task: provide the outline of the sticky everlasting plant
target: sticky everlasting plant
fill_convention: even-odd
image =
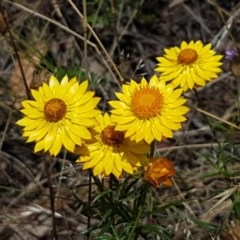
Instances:
[[[149,145],[142,141],[143,142],[136,143],[135,141],[131,141],[129,138],[125,137],[125,133],[121,131],[117,131],[115,128],[115,124],[112,120],[110,115],[106,113],[104,115],[100,114],[96,118],[97,123],[95,128],[93,130],[93,140],[85,142],[84,146],[76,148],[75,152],[81,155],[77,162],[83,162],[83,169],[93,168],[93,173],[95,176],[101,174],[104,178],[104,176],[108,176],[112,173],[116,177],[118,177],[124,172],[131,174],[133,174],[143,163],[147,161],[147,152],[149,152]]]
[[[164,50],[165,55],[157,58],[158,62],[156,69],[156,71],[161,73],[161,77],[166,81],[172,81],[175,87],[181,87],[185,91],[193,88],[199,86],[205,86],[206,82],[217,78],[218,74],[222,71],[220,67],[222,64],[221,60],[223,56],[216,53],[212,48],[211,44],[203,45],[202,41],[191,41],[188,43],[183,41],[179,47],[175,46],[176,47],[166,48]]]
[[[116,93],[118,100],[109,102],[113,108],[112,113],[112,117],[116,124],[116,130],[122,131],[126,131],[125,136],[129,137],[133,140],[138,142],[143,140],[150,144],[154,140],[161,141],[163,137],[169,138],[173,138],[173,131],[180,130],[182,122],[186,121],[185,115],[190,109],[183,104],[187,101],[181,96],[182,92],[182,89],[174,89],[172,84],[167,84],[155,75],[153,75],[148,83],[144,77],[139,84],[132,80],[129,85],[122,85],[122,93]]]
[[[42,150],[56,156],[60,151],[63,145],[69,151],[73,152],[76,144],[81,145],[83,140],[91,139],[92,137],[88,128],[94,126],[94,118],[100,111],[95,109],[100,99],[94,96],[94,92],[87,91],[88,84],[87,80],[80,84],[78,83],[76,78],[68,80],[67,76],[64,77],[60,83],[54,76],[50,77],[49,84],[44,83],[38,90],[31,90],[33,100],[26,100],[22,102],[23,109],[21,111],[25,116],[17,122],[18,125],[23,126],[23,136],[27,138],[27,142],[36,142],[34,150],[36,152]]]
[[[161,74],[154,74],[149,78],[143,78],[138,82],[132,79],[128,84],[122,84],[120,90],[115,93],[115,99],[108,100],[108,112],[98,110],[100,98],[94,96],[96,92],[88,90],[88,79],[80,83],[75,77],[70,79],[66,75],[60,81],[53,76],[37,90],[31,90],[32,99],[22,101],[22,108],[23,117],[16,123],[23,128],[23,136],[27,138],[27,142],[35,142],[34,152],[40,151],[50,153],[46,156],[57,156],[63,148],[74,157],[79,170],[79,177],[86,176],[83,171],[88,170],[88,202],[80,201],[88,218],[88,234],[96,228],[91,223],[91,217],[95,218],[99,232],[99,239],[112,234],[114,239],[137,239],[139,235],[148,236],[148,231],[143,230],[146,220],[153,223],[155,219],[162,215],[163,207],[154,216],[154,200],[149,198],[153,192],[157,192],[156,188],[165,186],[170,187],[175,186],[172,178],[176,172],[173,161],[160,155],[156,148],[156,142],[161,142],[168,138],[173,138],[175,132],[182,129],[187,119],[187,114],[190,110],[184,92],[195,87],[204,85],[218,76],[221,71],[221,60],[222,56],[217,54],[212,48],[211,44],[205,45],[200,41],[187,43],[183,41],[180,47],[174,47],[166,50],[164,56],[156,58],[159,62],[156,69]],[[54,194],[52,180],[48,177],[53,220],[55,217]],[[156,225],[156,231],[163,231],[160,227]],[[91,197],[94,192],[94,199]],[[57,232],[55,228],[55,237]]]

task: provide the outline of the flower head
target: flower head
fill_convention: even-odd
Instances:
[[[196,86],[204,86],[206,83],[206,81],[210,81],[217,77],[220,72],[222,71],[220,67],[222,64],[221,60],[223,56],[221,55],[217,55],[215,51],[211,49],[211,44],[203,45],[202,41],[191,41],[189,44],[183,41],[180,47],[173,47],[168,49],[164,49],[165,55],[156,59],[160,62],[157,65],[156,71],[161,72],[161,77],[166,81],[172,81],[175,87],[180,86],[185,91],[192,88]]]
[[[183,116],[188,112],[189,109],[182,105],[187,101],[181,97],[182,89],[174,90],[172,84],[166,84],[165,81],[159,81],[158,77],[155,75],[150,79],[149,83],[143,78],[139,84],[132,80],[129,85],[123,85],[122,89],[123,93],[115,93],[119,101],[110,101],[109,104],[114,108],[112,111],[112,117],[116,124],[116,130],[125,131],[125,136],[129,137],[137,142],[144,140],[148,143],[150,143],[155,139],[159,141],[164,137],[168,137],[170,138],[174,135],[172,131],[181,129],[181,123],[187,119]]]
[[[146,162],[147,158],[146,154],[149,150],[149,146],[143,142],[138,143],[130,141],[130,139],[125,137],[124,133],[115,129],[115,125],[112,121],[111,117],[106,113],[103,115],[98,115],[96,119],[97,123],[93,133],[93,140],[87,141],[83,147],[77,147],[74,153],[81,154],[77,162],[83,162],[83,169],[93,168],[93,174],[96,175],[102,174],[103,176],[107,176],[112,173],[118,178],[122,173],[124,171],[131,174],[141,166],[142,162]]]
[[[149,181],[154,187],[158,187],[162,184],[163,184],[170,187],[172,186],[172,181],[170,177],[174,175],[176,171],[173,168],[173,162],[166,158],[164,158],[158,157],[160,158],[156,158],[150,159],[149,163],[145,167],[145,172],[144,176],[145,180]]]
[[[62,80],[60,84],[54,76],[51,76],[49,84],[44,83],[38,90],[31,90],[32,95],[34,100],[26,100],[22,102],[23,108],[21,111],[25,116],[17,122],[18,125],[23,126],[23,136],[28,138],[27,142],[36,142],[34,151],[36,152],[42,150],[46,152],[49,151],[51,155],[57,155],[63,146],[68,150],[73,152],[76,144],[81,145],[83,140],[91,139],[92,137],[88,128],[94,126],[94,117],[99,114],[99,110],[94,109],[99,102],[99,98],[93,96],[95,92],[87,91],[88,81],[85,81],[79,85],[76,78],[69,80],[66,75]]]

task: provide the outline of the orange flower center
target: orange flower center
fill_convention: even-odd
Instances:
[[[123,132],[119,131],[116,131],[114,126],[108,126],[103,130],[101,134],[101,138],[104,144],[105,144],[112,147],[118,147],[122,144],[124,140],[124,136]]]
[[[179,53],[178,58],[178,62],[181,64],[186,65],[190,65],[194,63],[195,63],[198,58],[198,54],[195,50],[190,48],[185,48],[187,49],[184,49]]]
[[[58,98],[52,98],[52,99],[46,102],[44,108],[44,115],[46,120],[50,122],[57,122],[62,119],[63,119],[67,111],[67,107],[64,101]]]
[[[134,93],[132,99],[131,104],[132,110],[135,115],[141,119],[148,119],[157,116],[160,112],[162,108],[163,104],[163,97],[161,93],[156,89],[146,88],[142,88]]]

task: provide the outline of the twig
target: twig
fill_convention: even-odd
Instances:
[[[240,127],[234,124],[219,117],[215,115],[203,110],[199,108],[196,108],[196,110],[204,114],[205,115],[215,119],[232,127],[238,130],[240,130]]]
[[[53,239],[55,240],[59,239],[57,237],[56,225],[55,212],[55,195],[53,187],[52,178],[52,171],[51,162],[50,164],[51,159],[49,155],[47,154],[44,160],[45,164],[45,168],[47,173],[48,183],[50,199],[50,202],[52,214],[52,223]]]
[[[85,67],[84,65],[86,74],[88,77],[88,53],[87,38],[88,38],[87,34],[88,28],[87,23],[88,25],[87,20],[87,5],[86,0],[83,0],[83,16],[82,20],[83,22],[83,26],[84,42],[84,59]]]
[[[51,0],[52,5],[57,15],[60,19],[63,25],[64,25],[68,28],[69,28],[68,24],[64,16],[61,11],[60,7],[59,6],[60,4],[58,0]],[[77,43],[76,38],[74,35],[75,46],[79,53],[82,54],[82,51],[80,47],[78,41]]]
[[[98,44],[104,53],[108,60],[111,64],[116,73],[119,78],[120,85],[124,80],[122,76],[112,59],[107,51],[100,40],[95,32],[89,24],[87,22],[87,26],[89,30],[93,36],[96,40]],[[83,15],[82,14],[78,9],[74,3],[73,4],[72,0],[67,0],[72,7],[75,11],[80,17],[82,19],[83,19]]]
[[[218,147],[219,147],[220,144],[222,146],[227,145],[226,142],[219,143],[213,142],[215,143],[210,143],[194,144],[190,144],[179,146],[174,146],[159,148],[156,149],[156,152],[159,153],[169,151],[169,152],[174,150],[189,149],[195,149],[211,147],[211,148]],[[239,142],[235,142],[237,143],[233,143],[233,144],[235,147],[239,147],[240,146]]]
[[[111,48],[110,52],[110,56],[112,55],[116,48],[118,44],[126,33],[129,27],[133,21],[136,16],[138,12],[138,8],[134,9],[127,23],[123,29],[118,33],[120,34],[118,38],[119,39],[114,38],[114,41]],[[118,20],[116,28],[117,26],[117,29],[115,30],[119,31],[120,19],[121,15],[119,13]],[[141,7],[145,1],[146,0],[141,0],[139,4],[139,7]],[[123,1],[122,3],[121,7],[123,5]]]
[[[87,223],[88,229],[89,231],[91,224],[91,207],[92,197],[91,193],[92,191],[91,176],[91,170],[89,170],[89,175],[88,190],[88,218]],[[90,239],[90,233],[88,230],[87,235],[87,238]]]
[[[90,239],[90,232],[89,230],[91,226],[91,208],[92,196],[91,192],[92,194],[92,180],[91,182],[92,177],[91,170],[89,170],[89,175],[88,190],[89,191],[88,194],[88,216],[87,225],[88,227],[87,238]]]
[[[84,37],[73,31],[60,23],[37,12],[25,7],[20,4],[6,0],[2,0],[22,10],[32,14],[34,16],[36,16],[44,20],[49,22],[67,32],[71,34],[77,38],[83,41],[84,41]],[[120,87],[119,79],[117,79],[111,68],[106,60],[102,57],[102,60],[105,66],[111,74],[116,84]],[[87,44],[95,49],[95,50],[99,56],[103,56],[102,55],[96,44],[92,43],[91,41],[87,40]],[[110,60],[111,58],[105,49],[105,51],[109,56],[108,58],[110,63],[114,64],[113,67],[115,70],[117,69],[114,63]],[[96,37],[96,34],[93,36]],[[92,35],[94,32],[93,30]],[[119,78],[122,79],[122,78],[123,77]]]
[[[6,134],[10,123],[13,111],[12,108],[9,113],[9,115],[5,126],[4,129],[2,137],[0,141],[0,150],[1,152],[2,148]]]
[[[175,189],[176,189],[179,194],[180,198],[184,201],[182,203],[190,213],[192,216],[196,217],[194,212],[187,202],[185,202],[186,200],[184,196],[184,195],[180,189],[178,185],[174,179],[173,177],[172,180],[174,184]]]
[[[83,0],[83,15],[82,19],[84,39],[84,60],[85,66],[84,64],[86,76],[88,76],[88,54],[87,37],[88,39],[87,33],[88,29],[87,14],[87,4],[86,0]],[[91,170],[89,170],[89,176],[88,174],[89,179],[88,184],[88,202],[87,225],[88,232],[87,233],[87,239],[90,239],[90,231],[89,231],[91,224],[91,206],[92,198],[91,191],[92,193],[91,175]]]
[[[3,19],[6,25],[6,31],[8,32],[13,49],[16,56],[16,57],[20,70],[24,85],[26,93],[28,99],[31,99],[31,96],[29,88],[27,84],[27,82],[20,59],[17,48],[15,43],[14,38],[11,31],[8,20],[6,12],[5,12],[1,6],[0,7],[0,11],[3,17]]]

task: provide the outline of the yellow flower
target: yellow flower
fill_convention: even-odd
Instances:
[[[116,93],[117,98],[121,101],[110,101],[109,104],[114,108],[112,111],[112,117],[116,124],[116,130],[121,131],[126,131],[125,136],[129,137],[137,142],[144,140],[148,143],[150,143],[155,139],[159,141],[164,137],[172,138],[173,134],[172,130],[178,130],[182,128],[181,123],[187,119],[183,115],[187,113],[189,109],[182,105],[187,101],[181,97],[182,89],[174,90],[173,85],[171,84],[166,84],[165,81],[159,81],[158,77],[155,75],[150,79],[149,83],[143,78],[139,84],[132,80],[131,79],[130,85],[123,85],[122,89],[123,93]]]
[[[162,184],[167,185],[165,186],[171,187],[172,185],[172,181],[170,177],[174,175],[176,171],[173,168],[173,162],[166,158],[162,158],[160,157],[158,158],[153,159],[155,158],[149,160],[149,162],[147,166],[145,166],[145,172],[144,176],[145,180],[149,181],[154,187],[158,187]]]
[[[34,149],[35,153],[43,149],[45,152],[49,151],[51,155],[56,155],[60,152],[62,145],[68,150],[73,152],[76,144],[81,146],[82,140],[91,139],[92,137],[88,128],[94,126],[95,120],[94,121],[95,116],[99,114],[99,110],[95,109],[100,99],[93,96],[95,92],[87,91],[88,81],[85,81],[79,85],[76,78],[69,80],[66,75],[62,80],[60,84],[54,76],[50,77],[49,86],[45,83],[37,90],[31,90],[34,100],[26,100],[22,102],[23,108],[21,111],[25,116],[17,122],[18,125],[23,126],[23,136],[28,137],[27,142],[37,142]]]
[[[161,73],[161,77],[166,81],[172,81],[174,87],[181,86],[185,91],[194,87],[199,86],[205,86],[206,81],[210,81],[217,77],[218,73],[222,72],[220,67],[222,64],[221,60],[223,56],[221,55],[217,55],[215,51],[211,49],[211,44],[204,45],[201,41],[193,42],[192,40],[189,44],[183,41],[180,47],[173,47],[169,49],[164,49],[165,53],[164,57],[158,57],[157,60],[159,61],[158,66],[155,70]]]
[[[107,176],[112,173],[118,178],[122,173],[124,171],[131,174],[140,167],[142,162],[146,162],[147,158],[146,154],[149,150],[149,145],[143,142],[138,143],[130,141],[130,139],[125,137],[124,133],[119,131],[115,131],[115,125],[112,121],[111,117],[106,113],[103,115],[98,115],[96,119],[98,123],[94,129],[94,134],[93,132],[94,139],[91,141],[86,141],[86,144],[82,147],[77,147],[74,152],[81,155],[77,161],[83,163],[83,170],[93,168],[93,173],[95,176],[101,174],[103,176]]]

